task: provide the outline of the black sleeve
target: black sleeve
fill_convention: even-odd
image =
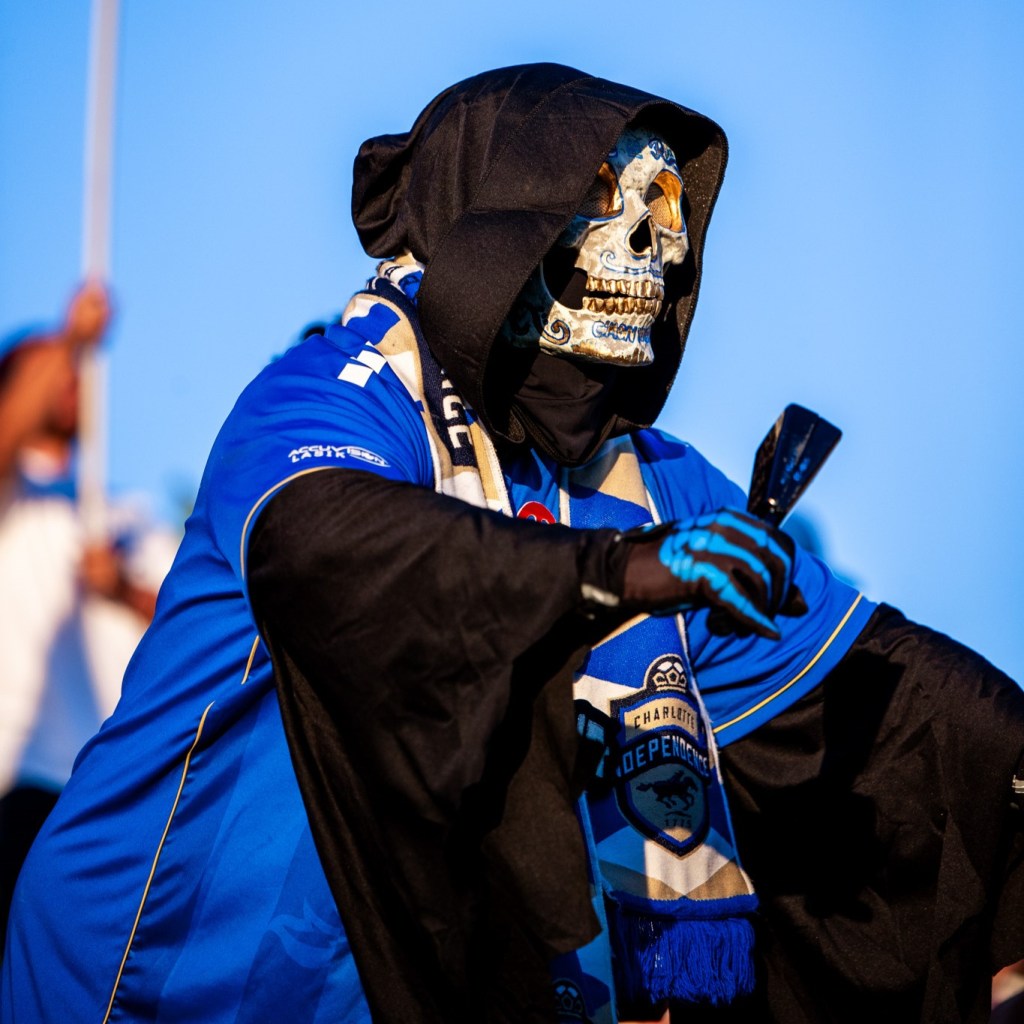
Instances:
[[[572,706],[572,671],[594,640],[622,619],[583,598],[581,588],[599,596],[621,590],[624,568],[614,531],[583,531],[510,519],[419,488],[358,471],[338,470],[302,476],[273,498],[254,529],[249,552],[251,603],[274,663],[286,734],[322,863],[346,926],[375,1021],[550,1020],[553,1005],[545,966],[550,956],[582,945],[598,931],[590,906],[585,853],[573,810],[576,740]]]
[[[759,941],[763,961],[764,1019],[801,1021],[928,1020],[988,1021],[990,978],[997,969],[1024,957],[1024,835],[1011,784],[1024,750],[1024,694],[1016,683],[974,652],[946,636],[907,620],[898,610],[882,604],[843,659],[820,686],[778,716],[721,751],[739,848],[762,902],[763,926]]]

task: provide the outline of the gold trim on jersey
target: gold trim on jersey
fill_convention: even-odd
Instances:
[[[827,640],[806,665],[790,680],[770,695],[755,705],[730,720],[715,727],[713,731],[717,734],[723,730],[729,728],[765,707],[805,676],[821,658],[842,631],[863,597],[862,593],[858,593],[857,597]]]
[[[265,501],[276,491],[287,484],[300,477],[324,470],[340,468],[332,465],[313,467],[292,474],[278,482],[263,493],[252,506],[243,524],[240,542],[240,574],[243,580],[245,579],[245,552],[246,538],[251,521],[256,512],[264,501]]]
[[[159,860],[182,794],[192,757],[200,741],[207,716],[215,702],[211,702],[204,710],[199,723],[194,740],[185,757],[180,782],[168,818],[158,845],[142,895],[140,903],[115,980],[106,1012],[102,1024],[108,1024],[126,963],[132,947],[141,918],[155,874]]]

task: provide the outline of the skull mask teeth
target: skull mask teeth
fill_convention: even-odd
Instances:
[[[621,365],[646,365],[654,360],[650,332],[664,300],[664,266],[682,263],[689,248],[682,208],[682,183],[675,156],[667,144],[652,131],[631,127],[622,134],[600,169],[577,214],[524,287],[503,326],[501,336],[520,348],[537,346],[550,353]]]

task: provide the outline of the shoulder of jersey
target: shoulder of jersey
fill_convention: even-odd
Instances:
[[[338,387],[345,390],[354,389],[380,397],[396,397],[407,393],[385,358],[374,345],[352,331],[340,326],[330,328],[330,337],[318,335],[309,338],[288,351],[267,370],[280,379],[293,375],[336,381]]]

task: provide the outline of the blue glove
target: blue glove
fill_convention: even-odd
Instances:
[[[799,589],[793,584],[794,543],[787,535],[744,511],[726,508],[685,522],[675,522],[649,531],[624,535],[624,541],[632,545],[626,563],[622,600],[628,605],[645,606],[645,610],[668,613],[704,607],[712,609],[712,623],[716,631],[726,631],[778,639],[781,634],[772,620],[779,614],[800,615],[808,610]]]

